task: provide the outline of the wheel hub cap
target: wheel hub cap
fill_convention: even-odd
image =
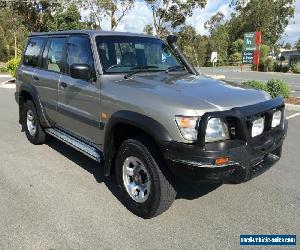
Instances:
[[[151,183],[149,179],[149,175],[145,167],[142,162],[138,158],[134,157],[130,157],[126,158],[123,164],[123,182],[126,189],[126,190],[131,198],[135,201],[139,203],[145,202],[148,199],[150,191],[150,187]]]
[[[33,136],[35,135],[36,131],[36,126],[33,112],[31,111],[33,110],[28,110],[27,115],[27,126],[29,133]]]

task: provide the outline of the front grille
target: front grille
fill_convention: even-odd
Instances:
[[[236,118],[232,117],[227,117],[225,120],[225,122],[228,128],[230,139],[235,139],[236,137],[237,129],[236,131],[237,125],[237,123]]]

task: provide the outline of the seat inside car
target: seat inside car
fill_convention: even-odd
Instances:
[[[136,55],[132,52],[125,52],[122,56],[121,60],[121,64],[125,66],[136,66],[137,64],[137,60]]]

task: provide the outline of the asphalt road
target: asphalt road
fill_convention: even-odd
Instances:
[[[300,237],[300,165],[298,160],[300,144],[300,115],[290,119],[290,126],[281,161],[262,175],[244,184],[215,186],[200,185],[196,187],[188,185],[180,187],[178,196],[172,207],[162,215],[150,220],[144,220],[133,215],[120,203],[114,180],[103,176],[99,165],[88,158],[54,139],[46,145],[34,146],[28,142],[17,121],[17,106],[14,101],[13,89],[0,89],[0,249],[172,249],[239,249],[239,234],[295,234]]]
[[[295,96],[300,97],[300,74],[283,73],[273,72],[261,72],[245,71],[241,72],[239,68],[221,67],[213,69],[214,68],[209,67],[205,68],[206,67],[199,68],[200,72],[206,75],[223,75],[227,81],[229,81],[237,83],[241,83],[248,80],[252,80],[267,81],[274,78],[278,78],[283,80],[287,82],[289,85],[292,91],[292,95]]]

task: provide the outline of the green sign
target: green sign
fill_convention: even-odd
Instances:
[[[244,36],[243,50],[246,51],[254,51],[256,49],[255,40],[255,32],[251,32],[249,33],[245,33]]]
[[[245,64],[252,64],[253,62],[254,55],[254,51],[243,51],[242,59],[242,63]]]

